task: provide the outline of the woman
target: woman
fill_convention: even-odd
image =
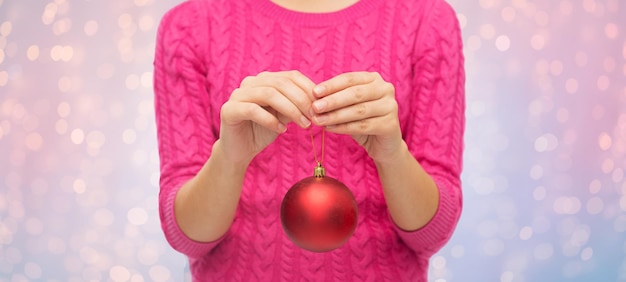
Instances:
[[[461,213],[462,200],[460,180],[464,125],[464,69],[459,26],[452,8],[442,0],[307,0],[301,1],[279,0],[197,0],[182,3],[168,12],[162,20],[158,35],[155,62],[155,101],[161,169],[160,212],[163,229],[170,246],[189,257],[193,281],[427,281],[428,260],[450,239]],[[280,220],[280,204],[287,190],[300,179],[311,176],[315,160],[311,140],[320,147],[324,136],[325,166],[328,175],[345,183],[353,191],[359,210],[358,224],[352,237],[342,246],[330,252],[316,253],[300,249],[285,235]]]

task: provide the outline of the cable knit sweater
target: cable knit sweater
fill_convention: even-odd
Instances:
[[[301,13],[283,8],[267,0],[199,0],[184,2],[171,9],[162,19],[158,33],[155,61],[155,101],[161,169],[159,208],[163,231],[171,247],[188,256],[194,281],[426,281],[429,260],[451,237],[461,213],[462,199],[460,180],[464,125],[464,73],[460,29],[453,9],[444,0],[362,0],[340,11],[328,13]],[[403,137],[413,155],[434,179],[440,194],[437,213],[427,225],[416,231],[405,231],[396,226],[389,215],[375,165],[364,150],[349,136],[327,133],[325,142],[326,156],[324,164],[327,174],[345,183],[354,193],[359,209],[358,225],[352,237],[341,247],[328,253],[314,253],[300,249],[285,236],[280,220],[280,204],[287,190],[298,180],[312,175],[315,164],[309,132],[293,124],[249,164],[233,225],[223,237],[213,242],[197,242],[186,237],[177,224],[174,213],[174,198],[181,185],[194,176],[210,156],[213,144],[219,136],[221,107],[244,77],[266,71],[298,70],[317,83],[348,71],[376,71],[395,86]],[[314,128],[314,135],[320,145],[320,128]]]

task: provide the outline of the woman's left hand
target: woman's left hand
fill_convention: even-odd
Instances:
[[[374,161],[383,163],[393,161],[397,155],[407,148],[402,138],[398,116],[398,106],[395,96],[395,90],[393,85],[383,79],[379,73],[373,72],[351,72],[339,75],[319,84],[314,88],[313,93],[317,99],[312,105],[312,120],[316,125],[324,126],[327,131],[342,134],[350,134],[359,144],[363,146]]]

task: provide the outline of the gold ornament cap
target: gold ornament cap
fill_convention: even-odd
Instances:
[[[322,166],[320,162],[318,162],[317,165],[314,170],[314,177],[318,178],[322,178],[325,177],[325,170]]]

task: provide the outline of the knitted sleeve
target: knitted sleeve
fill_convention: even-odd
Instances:
[[[419,230],[408,232],[397,228],[397,232],[407,245],[421,255],[431,256],[443,247],[450,238],[458,222],[462,208],[462,198],[460,178],[462,167],[462,159],[465,103],[464,92],[465,77],[460,30],[455,12],[449,4],[442,0],[435,0],[432,8],[428,9],[415,45],[413,86],[415,86],[413,103],[411,111],[415,114],[411,125],[406,129],[405,138],[411,152],[421,165],[433,178],[439,190],[439,208],[430,222]]]
[[[204,44],[207,40],[207,24],[199,21],[205,18],[200,15],[204,10],[199,7],[199,2],[187,1],[173,8],[163,16],[158,30],[154,63],[154,77],[155,107],[160,167],[159,213],[163,231],[168,242],[176,250],[190,257],[199,257],[213,249],[219,241],[207,243],[196,242],[188,238],[179,228],[174,215],[174,199],[181,186],[196,175],[208,158],[218,134],[216,129],[211,127],[212,114],[207,91]]]

